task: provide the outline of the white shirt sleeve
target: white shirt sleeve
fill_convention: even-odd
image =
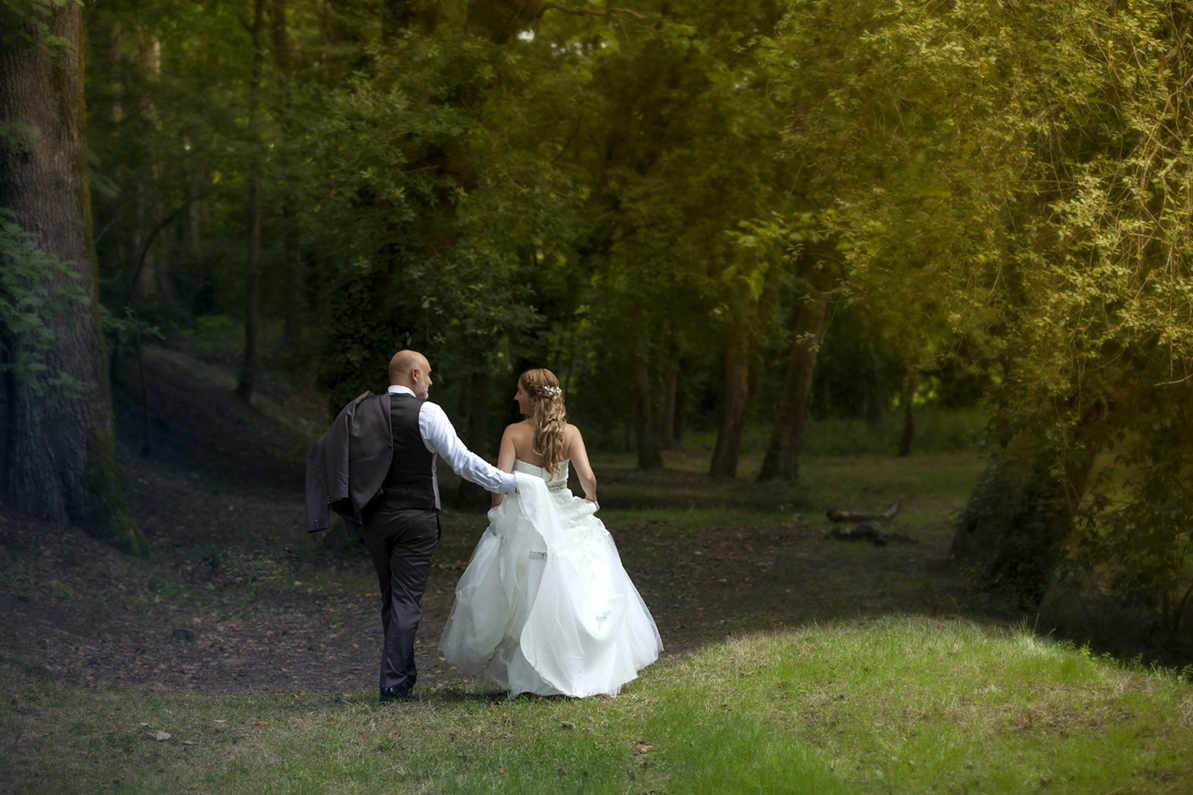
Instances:
[[[513,474],[503,472],[473,453],[463,444],[443,409],[432,402],[424,401],[419,413],[419,429],[426,448],[442,457],[456,474],[490,492],[511,494],[517,491],[517,480]]]

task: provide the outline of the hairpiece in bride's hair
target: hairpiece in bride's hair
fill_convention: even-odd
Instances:
[[[541,386],[541,392],[543,396],[553,400],[558,400],[561,395],[561,389],[557,386]]]

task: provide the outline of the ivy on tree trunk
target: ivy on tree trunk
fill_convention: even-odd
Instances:
[[[15,509],[73,523],[94,536],[135,554],[148,556],[149,548],[128,507],[116,453],[106,351],[101,333],[97,291],[98,274],[92,230],[83,90],[81,6],[70,3],[36,10],[24,19],[5,8],[0,18],[0,132],[0,206],[11,212],[18,226],[35,237],[41,250],[68,266],[65,270],[48,269],[41,278],[51,295],[81,287],[86,298],[82,311],[54,311],[44,318],[54,343],[40,352],[46,380],[60,385],[38,396],[27,374],[9,371],[4,378],[9,402],[5,499]],[[23,341],[4,340],[9,356]]]

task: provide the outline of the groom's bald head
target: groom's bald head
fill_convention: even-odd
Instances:
[[[409,387],[419,398],[426,399],[428,390],[432,383],[430,377],[431,368],[428,361],[421,353],[411,350],[402,350],[395,354],[390,361],[388,369],[389,380],[391,385],[399,385]]]

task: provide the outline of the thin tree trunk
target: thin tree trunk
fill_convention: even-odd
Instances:
[[[169,278],[166,266],[168,257],[159,255],[163,248],[161,239],[151,239],[150,227],[155,226],[163,214],[160,198],[160,187],[162,179],[162,165],[154,158],[148,170],[148,179],[138,180],[138,202],[139,214],[138,227],[141,238],[139,249],[145,246],[138,268],[137,286],[142,295],[170,299]],[[151,84],[159,83],[161,74],[161,47],[160,36],[155,29],[146,30],[137,25],[136,45],[138,53],[137,62],[140,72]],[[143,95],[139,104],[142,117],[160,131],[161,125],[155,105],[149,95]]]
[[[470,403],[468,425],[468,436],[470,449],[482,457],[487,454],[489,406],[490,398],[490,374],[487,368],[474,372],[470,380]]]
[[[293,195],[288,191],[283,200],[283,249],[286,278],[284,302],[283,340],[290,345],[298,343],[302,335],[301,305],[302,301],[302,261],[299,240],[299,230],[298,219]]]
[[[481,457],[487,457],[489,407],[491,390],[491,382],[489,370],[483,366],[469,377],[466,394],[468,417],[465,438],[469,449]],[[481,507],[489,504],[488,494],[481,487],[461,479],[457,495],[457,505]]]
[[[664,365],[662,374],[663,384],[663,402],[658,423],[659,431],[659,447],[664,450],[670,450],[675,444],[675,418],[677,407],[677,388],[680,369],[680,361],[674,356]]]
[[[905,377],[904,381],[902,399],[904,411],[904,421],[898,449],[898,457],[906,457],[910,455],[914,434],[914,412],[913,401],[916,381],[914,373],[908,373]]]
[[[211,216],[210,206],[205,198],[200,197],[195,199],[191,205],[190,217],[194,280],[194,288],[190,306],[192,314],[197,316],[210,312],[214,302],[214,279],[213,264],[205,254],[203,243],[205,231]],[[211,171],[205,158],[196,158],[193,174],[194,190],[202,194],[211,182]]]
[[[84,289],[85,303],[47,319],[57,341],[43,356],[50,375],[70,378],[82,387],[80,396],[60,391],[47,401],[35,399],[19,377],[9,373],[5,379],[9,402],[8,451],[5,484],[8,505],[17,510],[66,518],[92,535],[133,553],[148,555],[148,546],[128,508],[116,454],[106,352],[99,323],[98,272],[92,229],[83,92],[81,6],[71,2],[54,8],[45,16],[49,33],[66,42],[55,54],[14,41],[0,48],[0,125],[26,124],[38,133],[36,141],[25,138],[0,144],[0,206],[14,212],[17,224],[38,237],[43,250],[68,264],[79,278],[47,275],[52,292],[74,284]],[[25,20],[14,20],[8,9],[0,15],[0,36],[8,39]],[[33,458],[27,465],[18,457],[27,451]]]
[[[111,94],[110,118],[116,124],[123,120],[123,107],[122,103],[124,88],[119,76],[121,63],[123,56],[123,39],[121,22],[117,21],[111,24],[108,54],[112,77],[109,85]]]
[[[260,85],[264,58],[264,0],[255,0],[252,39],[253,54],[252,59],[249,107],[250,162],[249,166],[247,207],[248,215],[247,265],[244,357],[236,394],[243,402],[249,402],[253,393],[258,362],[257,343],[258,339],[259,265],[261,218],[261,172],[259,148]]]
[[[635,354],[634,392],[636,416],[636,432],[638,468],[643,469],[657,468],[662,466],[662,457],[654,433],[652,409],[650,375],[648,353],[648,341],[644,338],[640,338]]]
[[[719,479],[736,477],[741,437],[748,408],[749,386],[749,349],[750,329],[749,306],[750,298],[747,286],[743,283],[734,287],[731,299],[732,324],[725,356],[724,381],[724,393],[719,432],[709,471],[711,477]]]
[[[136,338],[136,352],[140,385],[142,408],[142,444],[140,452],[143,457],[148,457],[151,450],[151,418],[148,385],[143,356],[141,336],[138,331]]]
[[[885,393],[879,360],[872,344],[867,344],[865,354],[865,362],[863,366],[862,378],[865,400],[865,412],[866,422],[871,431],[880,432],[883,426],[885,411]]]
[[[301,337],[301,315],[302,269],[298,218],[293,184],[286,184],[282,198],[283,232],[283,247],[286,278],[284,298],[283,340],[289,345],[297,344]],[[293,120],[291,116],[290,82],[292,78],[292,63],[286,15],[286,0],[273,0],[272,14],[273,52],[278,73],[280,116],[285,146],[293,141]]]
[[[818,348],[822,338],[828,303],[823,293],[815,292],[810,303],[802,306],[797,315],[791,352],[788,363],[783,393],[768,447],[759,476],[759,481],[778,479],[793,481],[798,478],[799,457]]]

